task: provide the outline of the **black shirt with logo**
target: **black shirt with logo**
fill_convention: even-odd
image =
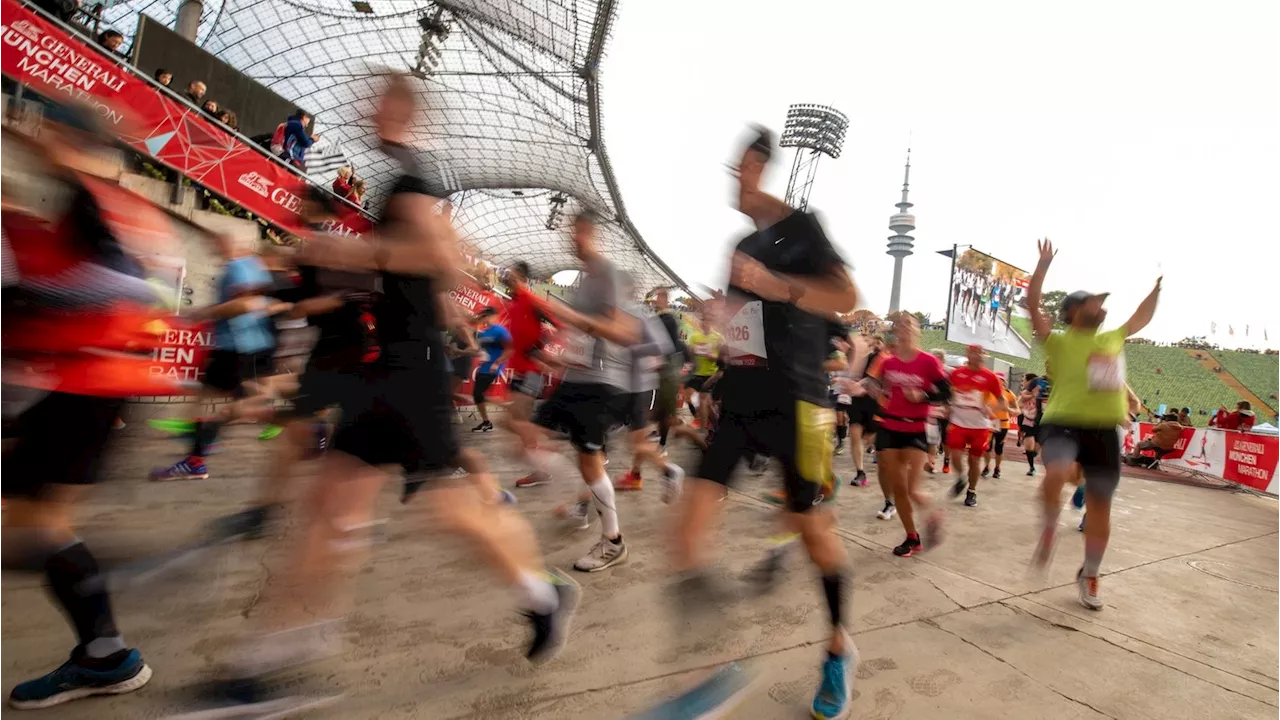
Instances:
[[[823,365],[829,354],[830,325],[827,319],[804,311],[787,301],[766,301],[730,283],[727,295],[731,305],[760,300],[767,365],[762,367],[729,366],[722,380],[725,409],[749,412],[770,406],[779,408],[798,400],[824,406],[830,406],[827,378]],[[801,277],[819,277],[828,275],[845,264],[826,235],[816,216],[807,212],[795,211],[774,225],[752,233],[738,243],[736,250],[756,260],[773,272]]]

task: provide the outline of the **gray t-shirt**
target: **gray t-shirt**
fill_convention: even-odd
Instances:
[[[648,392],[656,389],[659,384],[659,375],[667,356],[675,352],[670,337],[660,320],[655,316],[645,314],[639,307],[632,306],[627,310],[641,321],[642,330],[640,343],[630,349],[632,358],[630,392],[635,393]]]
[[[607,385],[622,391],[627,391],[630,383],[631,359],[630,351],[604,339],[585,335],[579,331],[566,327],[564,331],[567,346],[566,359],[570,364],[564,375],[564,382]],[[621,286],[616,268],[608,261],[602,258],[583,271],[579,287],[570,305],[575,311],[591,316],[599,316],[611,313],[614,308],[622,307]]]

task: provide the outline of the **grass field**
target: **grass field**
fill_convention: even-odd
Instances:
[[[1271,396],[1280,392],[1280,355],[1263,355],[1230,351],[1212,351],[1212,356],[1242,384],[1268,404],[1273,416],[1278,406],[1277,400]]]

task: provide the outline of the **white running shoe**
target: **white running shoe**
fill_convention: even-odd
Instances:
[[[574,563],[574,569],[583,572],[598,572],[626,561],[628,554],[625,542],[620,541],[616,543],[602,536],[600,541],[584,556]]]
[[[668,464],[663,471],[662,495],[661,496],[663,503],[670,504],[679,499],[682,493],[683,483],[685,472],[679,466],[672,464]]]
[[[555,508],[554,514],[569,521],[574,528],[582,530],[587,529],[591,526],[591,503],[587,500],[582,500],[566,505],[562,505]]]
[[[1089,578],[1083,576],[1083,568],[1078,572],[1076,582],[1078,590],[1078,598],[1080,603],[1088,609],[1096,611],[1103,609],[1103,603],[1099,596],[1099,582],[1097,577]]]
[[[896,508],[892,502],[886,502],[884,508],[877,513],[877,518],[881,520],[891,520],[897,513]]]

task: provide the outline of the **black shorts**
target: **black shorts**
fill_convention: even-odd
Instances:
[[[472,397],[474,402],[478,405],[485,402],[485,394],[496,379],[496,374],[488,373],[477,373],[474,379]]]
[[[407,472],[429,473],[456,469],[459,446],[454,430],[451,381],[442,360],[411,368],[376,367],[369,372],[369,380],[354,397],[342,399],[341,419],[333,441],[333,449],[349,454],[370,465],[400,465]]]
[[[243,382],[256,382],[272,376],[274,372],[274,351],[270,350],[251,354],[242,354],[226,350],[213,350],[205,366],[204,375],[201,381],[204,386],[241,398],[245,396]]]
[[[875,433],[878,425],[875,419],[875,415],[879,408],[877,401],[873,397],[863,397],[854,397],[848,411],[849,415],[849,421],[851,425],[858,425],[862,427],[865,435]]]
[[[1023,424],[1021,428],[1024,439],[1026,438],[1037,439],[1039,434],[1039,425],[1033,425]]]
[[[1002,456],[1004,448],[1005,441],[1009,432],[1009,428],[1004,428],[992,432],[989,449],[997,456]]]
[[[947,433],[950,422],[948,418],[937,418],[937,424],[939,431],[940,447],[946,447]]]
[[[1100,428],[1082,428],[1051,424],[1045,424],[1040,427],[1041,457],[1046,467],[1079,462],[1084,475],[1086,491],[1103,498],[1110,498],[1114,493],[1120,479],[1121,461],[1121,432],[1118,427]]]
[[[685,380],[685,387],[698,392],[709,392],[703,388],[712,376],[691,375]]]
[[[833,451],[832,440],[835,418],[833,409],[800,400],[781,400],[773,407],[748,404],[723,411],[698,472],[698,477],[729,486],[738,462],[750,451],[777,458],[783,466],[787,510],[799,513],[806,512],[834,495],[833,475],[831,465]]]
[[[922,452],[928,452],[927,433],[904,432],[880,428],[876,434],[876,452],[887,450],[918,450]]]
[[[657,390],[629,394],[623,421],[627,428],[634,431],[644,429],[649,425],[654,414],[657,396]]]
[[[593,453],[603,449],[608,431],[621,421],[624,408],[620,403],[630,400],[631,396],[607,385],[561,382],[546,401],[535,412],[534,422],[544,428],[567,433],[573,446],[581,452]]]
[[[124,402],[120,399],[56,393],[49,394],[26,410],[15,420],[14,433],[17,437],[13,450],[4,458],[3,497],[40,499],[50,484],[84,485],[96,483],[100,478],[101,463],[110,439],[113,424]]]
[[[318,370],[310,366],[299,377],[298,392],[293,401],[293,415],[298,418],[309,418],[328,408],[348,404],[365,390],[366,380],[363,369],[354,369],[349,371],[329,370]]]
[[[534,370],[521,373],[514,374],[510,382],[510,391],[536,399],[540,398],[545,387],[546,379],[542,373]]]

